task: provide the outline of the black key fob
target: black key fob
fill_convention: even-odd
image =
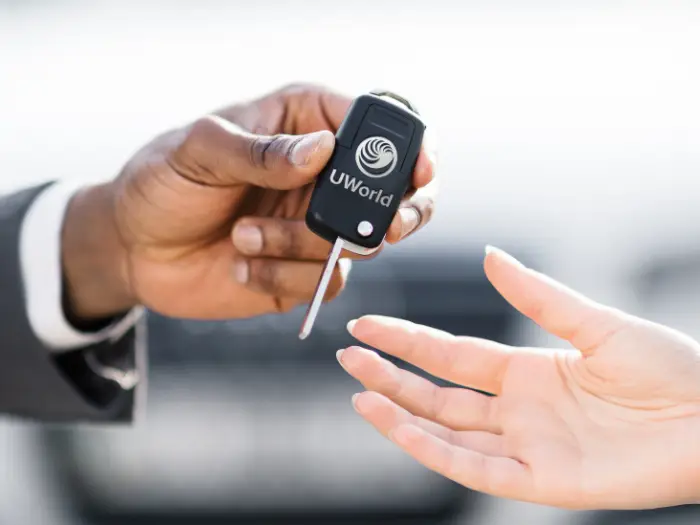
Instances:
[[[336,147],[329,161],[317,178],[306,216],[306,223],[310,230],[331,243],[340,238],[345,241],[345,249],[360,254],[369,254],[379,248],[404,196],[411,186],[412,176],[421,147],[426,126],[411,104],[396,95],[386,92],[372,92],[354,100],[336,134]]]

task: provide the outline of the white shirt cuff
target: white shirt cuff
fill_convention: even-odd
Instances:
[[[77,330],[67,321],[63,310],[62,293],[61,232],[67,206],[73,195],[84,186],[77,181],[62,181],[49,186],[35,199],[24,218],[21,228],[19,254],[25,293],[25,299],[29,323],[37,338],[47,347],[53,351],[60,352],[85,347],[107,340],[117,340],[136,323],[143,313],[143,308],[135,308],[122,318],[111,325],[96,332],[82,332]]]

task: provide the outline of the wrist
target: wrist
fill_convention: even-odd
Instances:
[[[137,304],[129,288],[127,274],[127,255],[119,235],[114,218],[114,203],[109,183],[84,188],[72,198],[67,208],[61,235],[61,260],[65,287],[64,302],[67,317],[77,324],[89,326],[101,319],[112,317],[127,311]]]

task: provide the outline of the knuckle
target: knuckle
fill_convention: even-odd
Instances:
[[[270,292],[277,292],[280,287],[280,276],[277,265],[273,262],[260,260],[251,261],[250,270],[250,279],[263,289]]]
[[[301,136],[292,140],[287,136],[282,134],[277,134],[269,136],[256,136],[250,141],[249,156],[251,165],[259,169],[266,170],[272,169],[278,164],[280,160],[290,158],[293,150],[298,141],[303,137]]]
[[[248,150],[249,161],[252,166],[259,169],[266,169],[269,161],[269,151],[273,143],[275,136],[255,135],[249,143],[249,152]]]
[[[404,329],[406,337],[408,342],[404,350],[404,354],[407,360],[412,361],[420,357],[420,348],[430,348],[430,346],[423,343],[427,342],[422,340],[420,334],[417,329],[417,326],[409,322]]]
[[[276,255],[290,259],[301,259],[303,254],[302,239],[297,228],[292,224],[281,224],[276,228],[277,232],[270,236],[275,238],[271,241],[272,247]]]
[[[217,129],[218,126],[212,117],[206,116],[196,120],[190,125],[178,150],[185,157],[195,158],[201,155],[206,143]]]
[[[448,404],[447,401],[447,390],[436,386],[432,389],[432,398],[430,406],[430,416],[437,421],[444,421],[448,420],[447,409]]]
[[[168,158],[170,167],[179,175],[196,183],[211,182],[216,180],[216,176],[207,165],[207,145],[218,130],[218,125],[213,118],[208,116],[199,118],[183,131],[179,141],[173,149]]]
[[[494,397],[481,399],[484,404],[482,420],[487,424],[489,428],[494,428],[495,430],[497,420],[499,422],[499,403],[500,399],[494,395]]]
[[[388,398],[395,400],[402,400],[407,398],[405,390],[405,385],[399,378],[398,371],[398,367],[389,361],[381,358],[382,360],[378,362],[380,369],[380,374],[378,382],[378,390],[383,391]]]
[[[273,144],[273,150],[277,159],[287,159],[287,161],[293,164],[292,157],[295,148],[304,137],[303,135],[291,138],[287,135],[277,135]]]
[[[436,355],[438,358],[439,367],[447,373],[452,374],[458,373],[462,364],[461,356],[460,353],[455,345],[455,340],[454,336],[447,336],[432,343],[437,349]]]

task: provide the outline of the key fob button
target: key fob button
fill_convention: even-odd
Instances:
[[[367,237],[370,236],[373,232],[374,229],[372,224],[368,221],[361,221],[357,227],[357,233],[363,237]]]

